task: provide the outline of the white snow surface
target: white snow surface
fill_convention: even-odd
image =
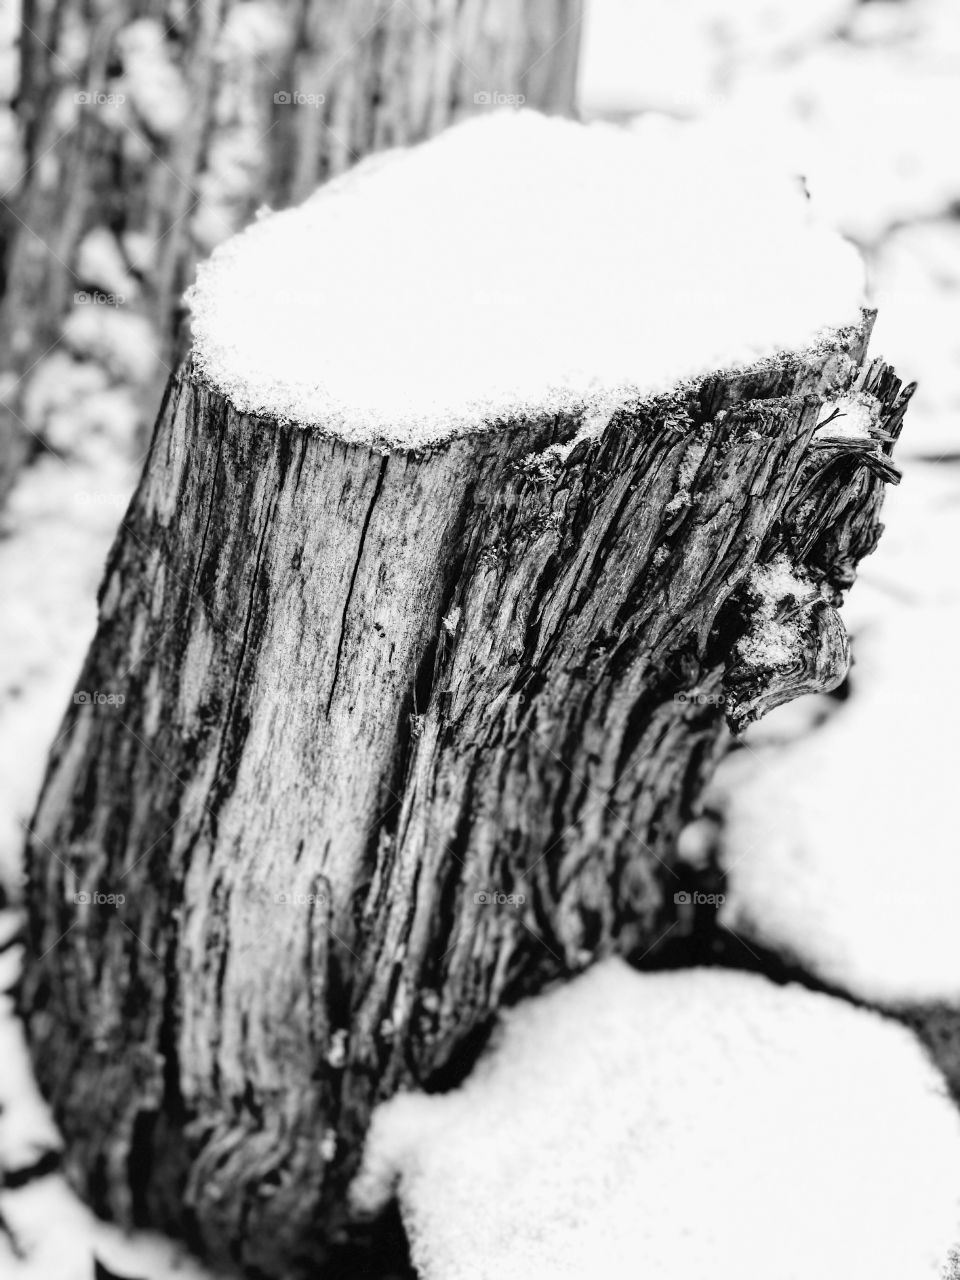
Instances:
[[[362,1209],[380,1208],[396,1188],[421,1280],[634,1280],[639,1275],[671,1280],[713,1276],[752,1280],[921,1280],[938,1276],[960,1224],[960,1120],[935,1069],[908,1031],[880,1016],[798,987],[780,987],[759,976],[715,969],[640,974],[611,959],[576,980],[505,1014],[502,1037],[460,1089],[442,1096],[401,1095],[376,1112],[354,1198]]]
[[[943,211],[955,200],[960,184],[960,153],[952,144],[952,123],[960,110],[960,65],[909,56],[903,48],[851,48],[839,42],[813,47],[807,55],[789,63],[757,68],[731,87],[712,118],[719,133],[735,132],[750,136],[759,153],[768,149],[804,175],[822,215],[862,243],[872,243],[901,221]],[[878,4],[867,7],[894,8],[907,6]]]
[[[960,451],[960,237],[960,218],[918,221],[895,230],[878,248],[871,261],[871,287],[878,314],[871,345],[908,378],[919,383],[897,451],[934,457]],[[955,199],[960,203],[960,180],[955,188]]]
[[[960,954],[955,910],[960,897],[960,860],[956,855],[956,754],[954,726],[960,716],[960,692],[950,678],[960,620],[957,604],[913,610],[900,598],[881,626],[867,627],[855,639],[854,695],[818,729],[779,751],[732,761],[714,783],[728,796],[723,848],[729,883],[720,921],[743,937],[782,952],[819,977],[873,1003],[889,1006],[940,1001],[960,1006]]]
[[[685,379],[807,348],[836,329],[857,322],[865,293],[862,265],[854,248],[817,222],[794,176],[752,160],[745,148],[726,148],[696,126],[655,122],[630,130],[507,111],[463,123],[417,148],[380,155],[289,211],[264,218],[214,251],[190,293],[197,362],[208,378],[242,410],[327,428],[346,439],[397,447],[421,445],[519,415],[591,411],[618,395],[624,402],[669,390]]]
[[[579,83],[580,107],[589,115],[615,114],[652,108],[684,116],[706,109],[734,76],[752,66],[789,53],[838,29],[855,10],[855,0],[808,0],[803,4],[786,5],[781,0],[688,0],[662,5],[650,0],[589,0],[585,8]]]
[[[876,398],[861,392],[842,395],[833,400],[825,402],[819,415],[815,438],[830,440],[857,440],[869,443],[873,439],[872,432],[879,424],[879,403]]]
[[[748,577],[748,586],[757,605],[752,627],[736,646],[736,653],[741,660],[751,665],[777,666],[792,663],[797,657],[800,638],[793,615],[818,594],[810,583],[796,576],[792,565],[786,556],[781,554],[767,565],[754,566]]]

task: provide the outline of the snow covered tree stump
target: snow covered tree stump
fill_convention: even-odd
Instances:
[[[99,629],[49,765],[28,849],[33,962],[22,994],[38,1075],[66,1136],[70,1176],[102,1214],[175,1231],[216,1262],[267,1277],[306,1275],[351,1231],[345,1195],[374,1103],[408,1084],[439,1087],[467,1071],[497,1008],[615,951],[637,961],[683,931],[673,848],[726,732],[806,689],[832,687],[846,671],[846,641],[834,607],[878,535],[877,513],[905,400],[891,371],[864,359],[869,327],[853,250],[815,225],[794,185],[746,175],[694,135],[637,135],[511,115],[463,126],[420,148],[366,164],[298,209],[263,220],[215,254],[194,292],[196,350],[168,387],[145,471],[106,567]],[[865,409],[855,431],[830,428],[824,404],[842,398]]]

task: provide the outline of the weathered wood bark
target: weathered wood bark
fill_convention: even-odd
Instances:
[[[497,1007],[614,950],[638,960],[678,935],[674,842],[722,745],[724,713],[735,726],[802,689],[836,684],[845,670],[845,641],[830,602],[851,582],[856,561],[873,548],[890,444],[824,447],[813,438],[822,400],[855,382],[879,398],[892,437],[906,401],[885,365],[862,365],[870,318],[830,347],[725,378],[713,377],[615,415],[599,435],[577,438],[578,421],[562,417],[523,421],[414,452],[374,453],[303,428],[240,415],[186,365],[171,382],[144,473],[107,565],[98,632],[49,766],[29,846],[32,953],[23,999],[38,1075],[67,1137],[70,1176],[101,1213],[178,1232],[215,1260],[278,1278],[305,1274],[348,1229],[343,1198],[373,1104],[405,1084],[442,1085],[467,1069]],[[783,553],[819,591],[814,602],[792,600],[804,649],[796,664],[775,670],[735,660],[734,647],[758,625],[748,583],[751,568]]]
[[[408,0],[324,0],[171,5],[165,0],[99,4],[94,15],[81,0],[24,0],[21,98],[25,174],[21,189],[9,196],[8,286],[0,314],[0,437],[8,440],[0,459],[0,500],[34,436],[45,437],[46,421],[30,385],[43,378],[53,356],[56,382],[71,377],[62,352],[104,367],[112,383],[133,388],[140,411],[151,417],[174,358],[182,295],[197,261],[264,207],[297,204],[322,181],[374,150],[419,141],[463,115],[519,99],[548,112],[569,113],[573,108],[581,0]],[[89,387],[89,376],[78,376],[78,395]]]

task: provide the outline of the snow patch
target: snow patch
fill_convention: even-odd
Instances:
[[[946,123],[960,115],[960,76],[956,65],[946,66],[931,58],[915,59],[903,48],[872,47],[855,49],[837,42],[820,45],[788,65],[774,65],[742,76],[712,119],[719,136],[737,133],[752,137],[754,147],[775,154],[805,178],[822,215],[862,243],[873,243],[898,222],[947,210],[960,192],[960,150],[950,146]],[[863,8],[908,8],[904,5],[874,4]]]
[[[822,441],[837,440],[855,440],[868,442],[874,439],[873,431],[877,428],[879,420],[879,403],[876,398],[861,392],[855,392],[824,403],[820,412],[814,438]]]
[[[960,899],[960,860],[956,856],[956,760],[954,726],[960,719],[960,691],[950,675],[954,667],[960,612],[958,605],[911,609],[894,597],[882,626],[868,628],[856,637],[853,696],[817,730],[778,752],[738,754],[718,772],[713,789],[727,798],[722,860],[727,872],[727,898],[720,921],[742,937],[781,952],[820,978],[863,999],[888,1006],[940,1000],[960,1007],[960,948],[957,943],[956,906]]]
[[[460,1089],[445,1095],[404,1095],[378,1108],[352,1198],[359,1209],[375,1212],[396,1190],[421,1280],[633,1280],[639,1275],[675,1280],[699,1276],[735,1276],[740,1280],[936,1279],[960,1227],[960,1119],[945,1093],[943,1081],[909,1031],[876,1015],[797,987],[779,987],[756,975],[710,969],[642,975],[611,959],[572,982],[504,1014],[501,1038]]]
[[[121,306],[97,305],[81,305],[74,308],[64,323],[63,336],[68,347],[77,355],[101,363],[116,380],[147,385],[154,374],[157,359],[155,334],[146,316],[124,312]]]
[[[118,240],[107,227],[95,227],[85,235],[78,248],[75,276],[106,294],[111,294],[128,302],[138,295],[139,289],[137,281],[130,275]]]
[[[788,4],[779,0],[687,0],[681,5],[658,4],[647,0],[590,0],[585,13],[579,89],[581,108],[590,115],[631,112],[652,109],[684,115],[706,109],[738,69],[790,52],[837,27],[851,12],[851,0],[808,0],[803,4]]]
[[[72,1192],[61,1176],[48,1176],[2,1196],[3,1214],[24,1256],[16,1257],[8,1242],[0,1238],[0,1267],[5,1280],[90,1280],[94,1275],[94,1257],[116,1276],[146,1277],[150,1280],[216,1280],[215,1275],[190,1256],[181,1244],[153,1233],[137,1232],[128,1234],[95,1218]]]
[[[118,89],[129,97],[137,113],[152,133],[159,137],[170,137],[186,122],[191,110],[190,95],[182,74],[171,57],[171,44],[167,39],[167,33],[162,23],[150,18],[140,18],[123,29],[116,38],[123,62],[123,75],[117,82]]]
[[[874,255],[871,265],[872,291],[879,310],[872,341],[873,349],[884,354],[908,380],[916,379],[919,384],[898,449],[898,455],[956,453],[960,448],[960,323],[960,220],[943,218],[921,222],[899,229],[885,239]],[[960,177],[952,195],[960,201]]]
[[[819,594],[809,583],[798,577],[786,555],[780,554],[768,564],[753,566],[746,583],[755,609],[751,629],[736,645],[736,656],[743,662],[753,666],[775,667],[792,663],[796,660],[800,646],[800,636],[793,618],[795,613]]]

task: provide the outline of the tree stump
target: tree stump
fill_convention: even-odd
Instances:
[[[689,144],[667,146],[562,122],[471,124],[254,227],[215,256],[197,288],[197,351],[170,381],[143,476],[110,556],[100,594],[100,625],[50,761],[28,848],[32,959],[22,995],[38,1076],[66,1136],[69,1176],[101,1214],[178,1233],[215,1262],[262,1276],[307,1276],[350,1231],[345,1197],[373,1105],[407,1084],[441,1088],[469,1070],[496,1009],[610,953],[652,960],[687,927],[674,845],[727,734],[778,701],[842,679],[847,647],[835,607],[879,533],[877,514],[906,397],[885,365],[865,362],[870,314],[785,351],[778,298],[811,282],[829,296],[843,246],[790,224],[795,255],[774,279],[756,236],[767,211],[753,189],[732,215],[743,233],[726,258],[715,253],[703,212],[704,242],[669,260],[677,292],[645,295],[673,226],[707,181],[737,192],[739,177]],[[708,362],[738,340],[728,285],[737,281],[771,322],[748,358],[717,373]],[[859,440],[823,435],[824,403],[844,393],[875,404],[875,429]],[[547,341],[611,357],[600,381],[537,362]],[[339,369],[390,358],[385,384],[337,402]],[[682,364],[649,368],[641,345],[673,332]],[[391,238],[405,239],[425,301],[416,309]],[[423,279],[421,250],[445,239],[463,249]],[[476,296],[486,285],[512,317],[504,340]],[[376,289],[336,262],[377,252]],[[437,350],[451,328],[461,409]],[[299,345],[281,379],[259,385],[260,369]],[[646,208],[649,183],[671,193],[660,214]],[[823,301],[826,326],[847,313],[836,294]],[[589,283],[612,268],[602,310]],[[616,382],[619,355],[637,371],[632,385]],[[471,390],[491,386],[481,413]],[[691,325],[693,296],[707,319]]]
[[[101,3],[93,15],[80,0],[25,0],[20,99],[24,155],[22,184],[0,207],[0,230],[9,230],[5,300],[0,312],[0,440],[0,500],[35,436],[46,437],[46,420],[31,387],[51,378],[58,387],[74,372],[66,356],[103,367],[112,383],[132,388],[147,427],[175,359],[182,295],[200,258],[251,220],[259,207],[288,207],[371,152],[420,141],[467,114],[489,112],[497,102],[522,100],[541,110],[569,114],[573,108],[580,26],[580,0],[456,0],[441,5],[434,0],[323,0],[170,5],[163,0]],[[75,372],[79,395],[89,394],[89,370]]]

